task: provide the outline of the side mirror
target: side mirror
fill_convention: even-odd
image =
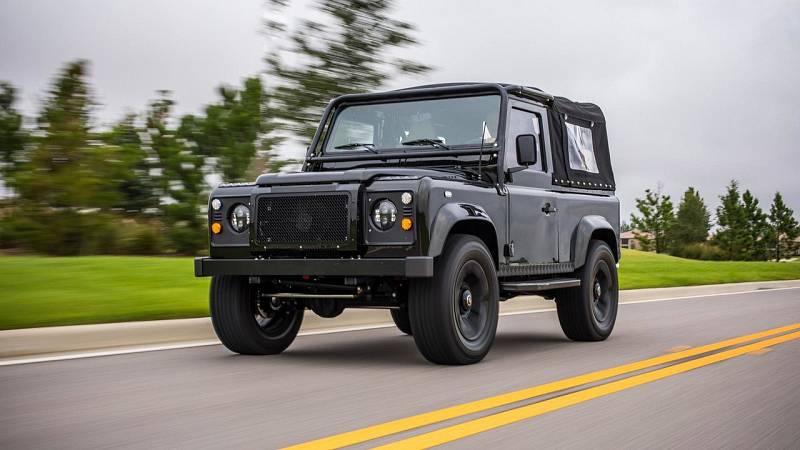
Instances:
[[[537,136],[532,134],[526,134],[524,135],[519,135],[516,139],[516,149],[518,162],[523,165],[531,165],[536,164],[539,144]]]

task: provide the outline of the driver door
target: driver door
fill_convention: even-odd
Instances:
[[[551,190],[552,184],[545,152],[547,135],[546,116],[544,108],[520,102],[513,102],[508,118],[507,138],[504,164],[507,176],[506,185],[508,192],[509,239],[513,245],[513,256],[507,254],[510,263],[529,264],[558,263],[559,231],[557,198]],[[517,137],[522,135],[534,135],[536,145],[536,161],[525,165],[520,164],[517,152]]]

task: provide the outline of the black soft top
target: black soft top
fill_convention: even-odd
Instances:
[[[605,117],[601,109],[596,104],[575,102],[563,97],[554,97],[548,106],[550,131],[554,170],[553,177],[554,184],[586,189],[615,190],[615,182],[610,157]],[[576,151],[593,151],[596,168],[589,164],[591,170],[586,170],[586,165],[581,165],[579,161],[575,161]],[[591,144],[589,148],[580,149],[581,145],[574,140],[574,131],[582,129],[588,131],[591,137]],[[572,151],[573,162],[570,160]]]
[[[581,189],[614,191],[616,187],[610,157],[605,118],[601,109],[595,104],[574,102],[566,98],[555,96],[535,87],[501,83],[486,83],[458,82],[419,86],[384,92],[361,94],[349,94],[334,99],[329,105],[325,113],[326,121],[330,111],[343,102],[358,101],[368,101],[425,96],[431,96],[494,92],[500,94],[505,101],[511,96],[537,101],[546,107],[548,111],[553,164],[553,184]],[[313,154],[321,135],[322,126],[317,130],[306,161],[328,161],[366,159],[375,157],[373,155],[347,156],[321,156]]]
[[[564,97],[553,96],[538,88],[530,86],[523,86],[505,83],[498,83],[494,86],[499,86],[510,95],[535,100],[545,105],[548,109],[553,163],[553,184],[583,189],[614,191],[616,187],[610,157],[605,118],[601,108],[595,104],[574,102]],[[401,91],[483,85],[487,83],[444,83],[408,88]],[[589,141],[576,142],[574,138],[577,130],[574,126],[589,130],[582,136],[591,135],[591,146],[581,146]],[[575,162],[570,165],[570,151],[574,159],[580,159],[586,153],[593,153],[594,164],[584,165]],[[570,146],[570,131],[572,131],[572,146]]]

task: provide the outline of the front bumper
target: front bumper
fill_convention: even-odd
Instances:
[[[412,278],[433,277],[433,257],[421,257],[344,259],[227,259],[203,257],[195,258],[195,277],[222,275],[265,276],[317,275],[322,276],[398,276]]]

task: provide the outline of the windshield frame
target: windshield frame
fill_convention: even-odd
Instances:
[[[415,88],[378,93],[345,95],[334,99],[325,109],[322,120],[307,151],[306,160],[303,167],[304,171],[313,170],[314,163],[374,160],[386,160],[430,157],[476,155],[480,153],[497,155],[498,164],[502,164],[502,154],[505,137],[506,120],[508,104],[508,94],[506,88],[498,84],[482,83]],[[398,102],[479,96],[482,95],[500,95],[500,102],[497,135],[495,142],[490,146],[484,145],[482,150],[480,144],[463,144],[450,146],[450,150],[443,150],[432,145],[383,149],[375,153],[362,150],[336,152],[335,154],[326,154],[324,150],[331,133],[334,122],[345,106],[394,103]]]
[[[374,151],[363,149],[365,148],[342,149],[332,152],[329,147],[331,138],[333,137],[337,122],[345,111],[352,107],[375,105],[387,105],[425,101],[436,101],[454,99],[464,99],[486,97],[497,97],[498,102],[497,119],[498,130],[494,131],[495,139],[491,144],[487,143],[483,144],[484,150],[494,151],[499,145],[499,118],[502,113],[502,98],[496,93],[487,94],[442,96],[434,98],[413,98],[397,100],[362,102],[352,102],[341,105],[334,113],[330,122],[330,131],[326,133],[320,147],[319,155],[328,156],[335,156],[353,154],[361,154],[368,150],[374,153],[404,153],[409,150],[440,149],[452,150],[469,149],[480,149],[481,143],[451,144],[432,144],[404,145],[389,147],[372,147]]]

